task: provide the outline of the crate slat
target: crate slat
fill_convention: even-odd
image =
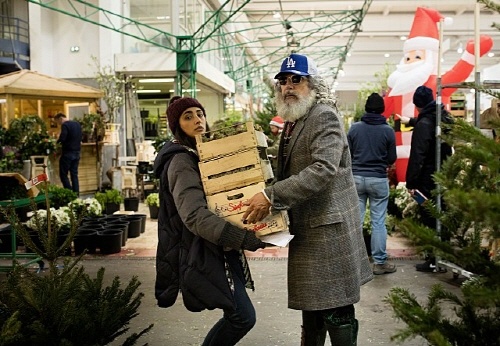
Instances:
[[[197,146],[197,150],[201,161],[205,161],[239,152],[259,147],[267,147],[267,142],[265,134],[263,132],[255,130],[253,122],[246,122],[247,131],[237,134],[203,143],[203,140],[201,135],[196,136]]]

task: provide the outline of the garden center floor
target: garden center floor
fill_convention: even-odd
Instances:
[[[119,254],[107,255],[85,255],[81,263],[89,274],[96,273],[100,267],[106,268],[105,276],[110,282],[114,276],[119,276],[124,286],[133,275],[137,275],[141,284],[139,290],[144,293],[138,316],[131,321],[129,333],[138,332],[153,322],[154,328],[139,340],[138,345],[165,346],[201,345],[203,338],[212,326],[222,315],[220,310],[191,313],[184,309],[180,295],[173,307],[166,309],[157,308],[154,296],[156,233],[157,221],[149,219],[148,207],[141,203],[138,213],[148,215],[146,230],[140,237],[128,240],[126,245]],[[370,282],[362,287],[361,300],[356,306],[356,314],[360,324],[357,346],[380,345],[397,345],[389,339],[399,329],[404,328],[405,324],[395,319],[391,307],[383,301],[392,287],[408,288],[422,303],[426,303],[426,297],[432,285],[439,283],[456,294],[459,289],[458,284],[463,278],[455,280],[450,272],[444,274],[415,272],[414,265],[420,261],[414,251],[400,237],[391,236],[387,244],[388,252],[397,267],[396,273],[377,276]],[[272,346],[277,345],[294,346],[300,344],[300,335],[301,315],[299,311],[287,309],[286,280],[287,248],[270,247],[249,254],[250,264],[256,288],[255,292],[248,291],[256,308],[257,324],[238,345],[243,346]],[[427,345],[425,340],[418,338],[407,341],[402,345],[413,346]],[[121,345],[124,339],[117,340],[111,345]]]

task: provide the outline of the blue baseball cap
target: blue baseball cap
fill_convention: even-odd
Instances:
[[[280,77],[281,75],[289,73],[302,76],[316,75],[318,72],[315,62],[310,58],[304,55],[295,54],[291,54],[289,57],[285,58],[282,63],[280,71],[274,78],[276,79]]]

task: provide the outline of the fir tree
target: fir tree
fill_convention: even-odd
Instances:
[[[500,250],[494,245],[499,243],[500,233],[500,140],[488,138],[473,126],[458,119],[447,134],[444,130],[443,140],[454,146],[455,152],[443,165],[442,170],[434,175],[443,201],[444,208],[437,208],[432,203],[428,203],[429,210],[439,219],[442,226],[440,237],[436,237],[435,231],[425,227],[411,220],[404,220],[399,223],[399,228],[418,248],[431,250],[437,255],[473,273],[473,276],[462,284],[460,297],[448,292],[440,285],[435,285],[432,289],[426,304],[421,304],[409,290],[398,288],[393,288],[385,300],[392,306],[396,316],[408,325],[391,339],[399,342],[420,335],[432,345],[443,346],[500,346]],[[500,12],[500,5],[490,0],[477,0],[493,11]],[[469,85],[498,99],[500,93],[486,89],[480,85]],[[444,313],[442,308],[451,305],[452,313]],[[493,128],[500,128],[500,120],[492,121]],[[500,29],[499,23],[493,23],[492,27]]]

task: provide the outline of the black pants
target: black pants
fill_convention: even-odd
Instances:
[[[80,151],[72,151],[70,152],[63,152],[61,157],[59,161],[59,171],[60,179],[63,185],[63,187],[71,190],[79,194],[78,166],[80,159]],[[71,184],[68,178],[68,171],[71,177]]]

